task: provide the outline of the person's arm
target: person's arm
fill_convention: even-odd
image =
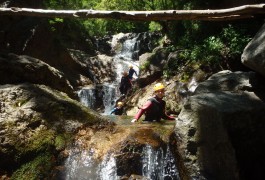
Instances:
[[[115,108],[109,113],[112,114],[116,111],[116,108]]]
[[[134,117],[135,118],[131,121],[134,122],[138,121],[145,111],[151,107],[152,103],[151,101],[147,101],[146,103],[138,112]]]
[[[164,109],[163,117],[162,118],[166,120],[175,120],[176,117],[167,115]]]
[[[138,78],[138,76],[137,73],[134,69],[134,72]]]

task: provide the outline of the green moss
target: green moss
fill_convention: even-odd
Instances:
[[[145,63],[140,66],[140,70],[145,71],[143,70],[147,70],[150,66],[151,62],[150,64],[150,61],[146,61]]]
[[[61,150],[66,147],[66,146],[71,139],[71,135],[69,134],[61,134],[57,136],[56,136],[55,140],[55,144],[56,150]]]
[[[187,73],[183,73],[185,74],[182,74],[180,81],[183,82],[188,82],[190,78],[190,75]]]
[[[42,152],[47,150],[52,146],[54,146],[55,132],[51,130],[40,130],[31,135],[31,137],[25,141],[19,144],[17,144],[17,150],[20,152],[18,156],[22,156],[26,154],[32,153],[33,154],[37,154],[38,152]],[[20,158],[18,157],[17,157],[18,159]]]
[[[47,153],[40,155],[33,160],[27,163],[22,166],[16,171],[13,174],[11,178],[11,180],[37,180],[45,178],[43,177],[48,177],[54,164],[54,159],[52,155]]]

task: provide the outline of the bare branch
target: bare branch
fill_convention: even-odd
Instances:
[[[53,18],[57,17],[62,18],[94,18],[113,19],[135,21],[146,21],[169,20],[193,20],[216,21],[222,21],[240,19],[252,18],[258,15],[265,15],[265,4],[256,4],[254,5],[246,5],[227,9],[213,10],[176,10],[154,11],[111,11],[89,10],[54,10],[34,9],[13,7],[9,8],[0,8],[0,16],[6,15],[13,16],[21,16],[44,17]]]

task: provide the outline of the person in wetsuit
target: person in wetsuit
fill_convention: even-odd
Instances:
[[[157,122],[161,121],[161,119],[171,120],[175,120],[175,117],[167,115],[165,111],[166,103],[164,100],[162,100],[165,95],[165,88],[163,84],[161,83],[156,83],[154,87],[154,97],[150,98],[146,103],[138,112],[134,117],[131,122],[133,123],[138,121],[143,114],[145,114],[145,118],[144,121],[151,122]]]
[[[127,95],[128,91],[132,88],[132,84],[130,80],[127,72],[125,72],[127,71],[123,72],[123,76],[122,76],[119,89],[121,94],[123,95]]]
[[[132,65],[130,65],[129,69],[130,67],[128,75],[130,80],[133,80],[133,75],[136,74],[134,75],[138,76],[136,71],[135,70]]]
[[[118,102],[116,107],[109,113],[112,114],[114,113],[116,115],[122,115],[124,110],[123,103],[124,102]]]

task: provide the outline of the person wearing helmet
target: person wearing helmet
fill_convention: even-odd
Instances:
[[[123,73],[123,76],[122,76],[119,89],[121,94],[123,95],[127,95],[128,90],[132,88],[132,84],[130,80],[127,72],[125,70]]]
[[[132,80],[133,78],[134,73],[137,77],[138,76],[136,71],[135,70],[131,64],[129,67],[129,74],[128,72],[129,75],[129,79]]]
[[[131,122],[133,123],[139,120],[142,115],[145,114],[145,118],[144,121],[151,122],[158,122],[162,119],[170,120],[174,120],[175,118],[175,117],[167,115],[165,111],[166,103],[164,100],[162,100],[165,95],[165,88],[163,84],[161,83],[156,83],[154,87],[154,97],[150,98],[146,103],[138,112],[134,117]]]
[[[119,101],[116,106],[110,113],[111,114],[115,113],[113,114],[117,115],[122,115],[123,113],[124,108],[123,104],[124,106],[123,102]]]

